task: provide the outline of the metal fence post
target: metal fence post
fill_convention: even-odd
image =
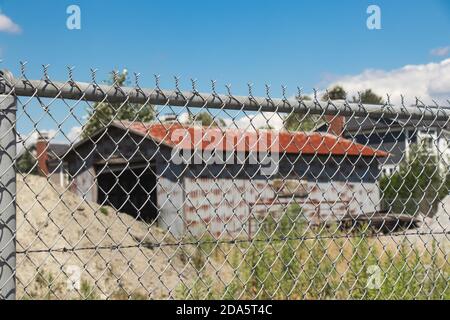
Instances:
[[[11,95],[0,95],[0,299],[5,299],[10,300],[15,299],[16,291],[16,284],[15,280],[16,268],[16,175],[14,163],[16,155],[16,132],[15,128],[16,122],[16,98]]]

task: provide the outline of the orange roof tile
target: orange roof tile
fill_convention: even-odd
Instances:
[[[248,131],[236,129],[230,129],[187,126],[179,123],[150,123],[136,122],[114,121],[115,125],[119,127],[141,135],[147,135],[157,142],[162,143],[170,147],[179,147],[185,149],[192,149],[196,148],[200,150],[278,152],[295,154],[342,155],[387,157],[388,153],[355,142],[347,139],[329,134],[316,132],[310,133],[266,130]]]

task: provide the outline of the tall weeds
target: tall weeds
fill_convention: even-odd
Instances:
[[[179,292],[179,298],[214,299],[449,299],[449,263],[435,242],[429,249],[419,248],[406,239],[399,242],[398,238],[388,246],[377,238],[373,238],[362,235],[348,235],[332,227],[313,230],[303,223],[296,220],[296,209],[277,221],[273,218],[267,219],[252,242],[228,245],[228,249],[221,249],[222,255],[209,253],[220,260],[219,266],[228,266],[227,271],[222,267],[219,272],[211,272],[205,267],[199,278],[183,285]],[[219,278],[227,272],[232,274],[228,283],[222,284]]]

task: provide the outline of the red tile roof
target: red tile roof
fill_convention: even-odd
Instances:
[[[153,140],[171,147],[179,147],[186,149],[212,150],[225,151],[247,151],[282,152],[298,154],[341,155],[387,157],[388,153],[365,146],[344,138],[324,133],[314,132],[310,133],[266,130],[248,131],[236,129],[230,129],[186,126],[179,123],[151,123],[114,121],[114,125],[121,128],[144,136],[148,135]]]

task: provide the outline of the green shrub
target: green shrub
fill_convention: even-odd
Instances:
[[[108,208],[104,207],[102,207],[101,206],[100,211],[103,215],[107,216],[109,212],[108,213]]]
[[[449,193],[450,187],[450,174],[443,175],[439,167],[439,162],[437,156],[427,151],[420,146],[414,145],[408,155],[400,165],[398,171],[389,176],[383,176],[380,180],[380,192],[382,199],[382,207],[389,210],[393,213],[401,213],[413,215],[420,213],[424,215],[431,215],[436,211],[438,203]]]

